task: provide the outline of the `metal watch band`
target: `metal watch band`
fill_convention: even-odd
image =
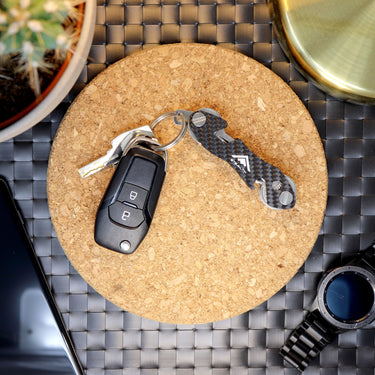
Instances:
[[[375,244],[369,247],[365,250],[358,252],[352,260],[347,263],[347,265],[359,266],[360,267],[370,268],[370,271],[375,273]]]
[[[285,344],[280,350],[280,353],[287,362],[302,372],[308,365],[311,360],[318,355],[323,348],[334,340],[337,330],[322,317],[318,310],[314,310],[308,314],[303,322],[294,330]]]
[[[359,257],[360,257],[359,265],[363,262],[375,271],[375,245],[372,245],[367,249],[361,253],[360,253]]]

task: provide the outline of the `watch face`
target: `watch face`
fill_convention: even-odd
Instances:
[[[343,266],[328,273],[322,280],[318,289],[318,302],[321,313],[330,323],[340,328],[346,329],[359,328],[371,322],[375,316],[375,275],[362,267],[354,266]]]
[[[335,318],[343,321],[352,322],[362,319],[370,312],[374,302],[374,292],[367,278],[357,272],[348,271],[338,275],[329,282],[325,291],[325,303],[328,310]]]

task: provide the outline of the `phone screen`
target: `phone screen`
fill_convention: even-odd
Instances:
[[[61,317],[55,305],[40,265],[20,218],[8,187],[4,180],[0,177],[0,322],[0,375],[82,375],[83,373]]]

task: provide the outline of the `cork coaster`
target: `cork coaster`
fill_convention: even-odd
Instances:
[[[327,193],[327,173],[325,157],[320,137],[307,110],[290,88],[278,77],[262,65],[240,53],[214,46],[194,44],[177,44],[157,47],[134,54],[109,67],[89,84],[70,107],[57,132],[51,152],[48,171],[48,196],[51,215],[58,238],[70,261],[89,284],[110,301],[128,311],[147,318],[164,322],[193,324],[221,320],[243,313],[265,301],[286,284],[302,265],[316,241],[325,212]],[[177,109],[196,110],[203,107],[214,108],[228,123],[227,133],[234,138],[240,138],[261,158],[276,166],[293,179],[297,188],[297,204],[292,210],[273,210],[262,204],[257,190],[249,189],[230,165],[211,154],[186,135],[182,141],[168,152],[169,160],[165,182],[149,233],[134,254],[126,255],[104,249],[94,242],[94,222],[97,208],[115,168],[110,167],[85,179],[79,176],[78,169],[106,153],[113,138],[126,130],[150,123],[161,114]],[[165,121],[154,130],[162,144],[168,142],[179,129],[171,122]]]

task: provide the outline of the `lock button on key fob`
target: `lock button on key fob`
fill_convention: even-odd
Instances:
[[[102,246],[115,251],[129,254],[135,251],[147,233],[156,207],[165,175],[165,160],[161,155],[145,147],[137,146],[128,151],[121,159],[115,171],[101,202],[97,213],[95,227],[95,241]]]

